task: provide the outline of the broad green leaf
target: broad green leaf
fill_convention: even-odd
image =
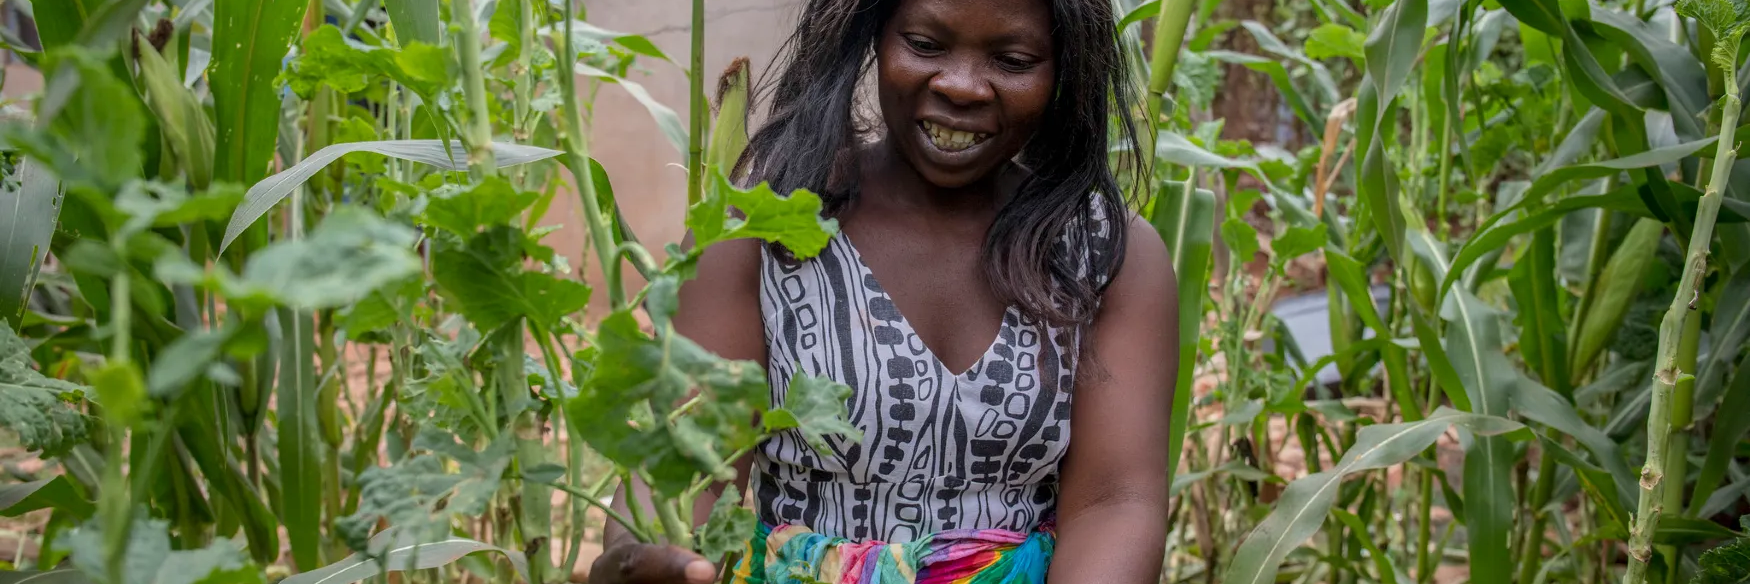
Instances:
[[[1462,246],[1452,260],[1454,273],[1463,273],[1479,260],[1489,257],[1497,257],[1493,253],[1504,248],[1515,236],[1547,229],[1575,211],[1593,208],[1624,211],[1645,210],[1634,186],[1630,185],[1603,195],[1585,195],[1568,197],[1546,207],[1527,209],[1524,215],[1487,223]],[[1456,282],[1459,278],[1448,274],[1448,281]]]
[[[321,532],[323,481],[322,460],[325,448],[320,438],[317,417],[317,392],[314,363],[314,324],[311,313],[282,308],[279,319],[286,333],[276,394],[277,416],[276,439],[281,489],[279,516],[286,529],[294,560],[300,570],[312,570],[319,566],[319,549]]]
[[[753,511],[742,506],[740,492],[732,485],[728,485],[713,505],[706,524],[700,527],[697,539],[700,553],[713,564],[720,564],[727,553],[739,551],[747,545],[747,541],[756,535],[758,518]]]
[[[752,362],[724,360],[664,326],[655,338],[643,332],[629,310],[619,310],[605,317],[597,331],[593,374],[567,406],[568,419],[592,448],[616,463],[630,467],[642,466],[653,480],[652,488],[672,497],[689,486],[697,474],[724,476],[732,471],[723,459],[732,450],[757,443],[758,433],[752,426],[755,413],[768,408],[769,390],[763,370]],[[690,413],[668,422],[675,407],[693,390],[702,394]]]
[[[134,91],[127,80],[117,78],[99,56],[82,47],[68,47],[46,55],[43,66],[45,98],[36,102],[37,127],[28,130],[16,121],[0,127],[0,132],[11,146],[40,161],[65,183],[107,190],[116,188],[137,176],[145,159],[140,145],[146,134],[145,118]]]
[[[1372,425],[1359,429],[1353,444],[1338,463],[1329,470],[1304,477],[1293,482],[1283,491],[1270,514],[1247,536],[1235,553],[1222,579],[1223,584],[1267,584],[1275,582],[1282,562],[1294,549],[1317,532],[1336,500],[1343,477],[1348,474],[1400,464],[1418,455],[1456,423],[1478,434],[1493,435],[1521,429],[1520,425],[1505,419],[1464,413],[1442,408],[1427,418],[1417,422]]]
[[[432,46],[441,46],[446,38],[442,31],[442,25],[438,0],[397,0],[384,4],[399,41],[403,45],[414,42],[422,43]]]
[[[683,157],[688,153],[688,135],[687,126],[675,111],[654,98],[641,84],[584,63],[579,63],[574,67],[577,74],[599,79],[618,85],[625,90],[646,109],[656,122],[660,131]]]
[[[1750,535],[1737,539],[1725,545],[1703,552],[1698,561],[1698,572],[1690,584],[1742,584],[1750,579]],[[1750,525],[1742,516],[1739,523]],[[1750,531],[1750,526],[1746,526],[1745,530]]]
[[[380,521],[386,521],[397,532],[393,539],[402,542],[395,549],[418,542],[441,542],[450,536],[449,523],[457,517],[477,517],[486,511],[512,458],[513,441],[502,437],[488,444],[482,452],[457,441],[457,437],[442,431],[428,428],[416,436],[412,448],[421,454],[411,455],[389,467],[372,467],[358,477],[360,495],[357,513],[337,519],[334,525],[354,551],[382,550],[388,536],[371,534]]]
[[[78,494],[71,483],[65,475],[57,475],[52,478],[29,482],[0,486],[0,516],[16,517],[22,514],[41,509],[49,509],[70,514],[77,519],[83,520],[88,518],[95,512],[95,505]]]
[[[1722,293],[1715,307],[1713,320],[1708,329],[1711,340],[1711,345],[1720,349],[1709,351],[1698,365],[1695,389],[1695,419],[1705,419],[1714,409],[1722,394],[1727,382],[1727,371],[1739,352],[1731,349],[1745,346],[1750,339],[1750,268],[1740,268],[1722,288]]]
[[[191,223],[222,219],[230,214],[242,197],[242,190],[232,185],[221,185],[192,197],[177,187],[160,183],[134,181],[124,186],[113,202],[115,210],[126,215],[126,219],[116,232],[117,237],[129,238],[150,228],[169,228]]]
[[[831,452],[826,436],[843,435],[853,439],[861,435],[862,431],[844,420],[847,411],[846,404],[854,392],[849,386],[823,377],[812,377],[797,371],[792,377],[782,400],[781,407],[767,413],[766,430],[794,429],[800,433],[808,444],[820,453]]]
[[[276,79],[301,97],[309,98],[318,87],[325,85],[345,94],[356,93],[390,78],[430,102],[437,101],[439,92],[450,86],[458,65],[448,52],[430,44],[412,43],[401,49],[368,46],[348,41],[334,25],[323,25],[304,39],[300,53]]]
[[[222,538],[205,548],[194,550],[172,550],[167,522],[154,519],[136,519],[129,533],[125,555],[122,582],[112,582],[107,578],[105,533],[94,523],[89,523],[66,533],[52,544],[57,549],[70,552],[73,566],[97,583],[106,584],[258,584],[264,581],[264,571],[250,563],[236,542]]]
[[[196,380],[221,353],[225,345],[237,331],[236,327],[226,326],[221,328],[197,330],[187,333],[173,341],[157,355],[148,373],[147,382],[149,393],[155,397],[173,399],[188,384]]]
[[[1281,263],[1285,263],[1290,260],[1323,248],[1328,240],[1327,228],[1325,224],[1320,223],[1311,228],[1292,226],[1282,235],[1271,242],[1272,251],[1275,256],[1274,261]]]
[[[695,238],[695,251],[715,243],[740,238],[756,238],[781,244],[799,258],[808,258],[817,255],[838,231],[838,221],[821,217],[822,202],[817,194],[800,188],[787,196],[780,196],[764,182],[747,189],[736,187],[720,174],[713,177],[714,187],[707,189],[706,199],[690,207],[687,212],[686,225]],[[727,210],[732,207],[742,213],[740,217],[729,215]]]
[[[210,412],[220,411],[216,393],[211,391],[186,392],[182,398],[184,405],[176,420],[178,438],[198,467],[215,502],[223,504],[247,538],[249,553],[258,564],[279,562],[281,554],[279,531],[280,525],[274,514],[262,500],[261,496],[239,466],[232,461],[231,446],[221,438],[219,422]],[[272,382],[270,372],[260,385],[264,394]]]
[[[1365,48],[1366,36],[1347,26],[1335,23],[1326,23],[1312,30],[1307,39],[1305,49],[1307,56],[1316,59],[1325,59],[1335,57],[1347,58],[1359,65],[1365,62]]]
[[[1654,261],[1659,242],[1664,236],[1664,225],[1652,219],[1639,219],[1607,261],[1593,289],[1588,292],[1592,296],[1590,307],[1577,327],[1569,331],[1569,344],[1571,348],[1570,368],[1576,375],[1588,369],[1612,339],[1621,325],[1631,303],[1640,291],[1644,280],[1642,276]]]
[[[1619,115],[1638,117],[1639,111],[1600,64],[1564,14],[1559,0],[1506,0],[1499,4],[1524,24],[1561,41],[1560,56],[1566,79],[1572,83],[1579,93],[1596,105]]]
[[[216,0],[214,6],[214,29],[212,33],[212,66],[207,77],[213,96],[215,126],[217,131],[214,178],[249,185],[267,174],[279,133],[280,98],[273,83],[308,4],[305,0]]]
[[[1613,496],[1626,508],[1630,505],[1638,488],[1637,475],[1631,472],[1616,444],[1608,435],[1584,421],[1570,402],[1550,389],[1521,376],[1511,398],[1511,408],[1526,418],[1532,420],[1568,435],[1589,451],[1608,473],[1614,487],[1607,494]]]
[[[106,51],[114,49],[118,43],[130,34],[141,10],[148,4],[147,0],[108,0],[92,11],[73,42],[80,46]]]
[[[536,200],[538,194],[530,192],[518,192],[503,177],[490,177],[468,189],[445,196],[432,198],[425,208],[424,223],[447,230],[465,238],[473,236],[483,225],[489,227],[511,223],[515,219]]]
[[[1666,513],[1659,516],[1653,539],[1657,545],[1667,545],[1686,546],[1706,542],[1732,539],[1740,534],[1709,519],[1690,517]]]
[[[545,330],[551,330],[563,317],[581,310],[587,305],[591,289],[582,282],[522,269],[522,233],[509,226],[501,225],[471,237],[460,250],[446,246],[433,254],[432,274],[441,292],[456,303],[456,308],[482,331],[494,330],[517,318],[527,318]]]
[[[371,538],[366,549],[322,568],[287,577],[279,584],[350,584],[372,578],[384,572],[399,572],[437,568],[451,564],[471,554],[486,552],[503,554],[526,581],[528,574],[526,558],[520,553],[470,539],[447,534],[430,541],[422,541],[409,532],[391,527]]]
[[[1401,0],[1388,7],[1364,42],[1365,66],[1379,100],[1381,111],[1391,103],[1406,80],[1420,52],[1428,13],[1428,0]]]
[[[502,66],[516,60],[520,55],[523,45],[531,43],[533,39],[523,39],[523,26],[528,20],[538,16],[528,14],[528,9],[537,0],[499,0],[488,23],[488,30],[492,38],[502,42],[505,48],[493,60],[493,66]]]
[[[1567,362],[1566,328],[1558,306],[1558,285],[1556,281],[1555,250],[1555,233],[1546,229],[1535,234],[1531,245],[1513,267],[1508,280],[1518,307],[1515,322],[1520,328],[1520,349],[1529,368],[1537,372],[1544,383],[1554,387],[1558,393],[1568,397],[1572,394]]]
[[[88,420],[76,405],[86,398],[89,388],[43,375],[31,367],[30,348],[8,326],[0,326],[0,426],[16,434],[22,446],[28,450],[39,451],[46,457],[56,456],[85,441],[88,430]]]
[[[442,140],[389,140],[335,144],[317,151],[297,164],[254,185],[245,193],[243,202],[233,214],[220,247],[221,251],[295,189],[323,168],[350,152],[371,152],[399,159],[423,163],[452,171],[467,171],[467,152],[460,143],[445,144]],[[500,168],[537,161],[559,155],[559,151],[529,146],[493,143],[494,159]]]
[[[66,0],[59,2],[37,2],[32,4],[34,18],[43,50],[47,52],[73,42],[80,31],[107,0]]]
[[[310,311],[343,306],[360,300],[372,292],[418,273],[422,264],[411,248],[417,236],[410,228],[384,220],[358,207],[337,207],[304,238],[277,242],[251,255],[241,275],[234,275],[221,265],[203,269],[178,253],[169,253],[159,259],[155,271],[158,278],[171,283],[197,284],[222,293],[233,309],[262,310],[278,304]]]
[[[1327,103],[1333,103],[1339,100],[1340,96],[1334,80],[1323,63],[1309,57],[1299,50],[1290,46],[1282,41],[1272,32],[1271,27],[1255,20],[1248,19],[1240,21],[1240,27],[1253,37],[1261,50],[1290,60],[1309,70],[1314,87],[1319,90],[1318,98]]]
[[[1228,219],[1221,224],[1221,238],[1228,248],[1241,263],[1249,262],[1260,249],[1255,228],[1238,217]]]
[[[1688,140],[1702,137],[1705,132],[1701,117],[1711,107],[1705,63],[1695,58],[1689,48],[1673,43],[1664,27],[1616,10],[1598,7],[1591,9],[1589,23],[1593,30],[1616,46],[1623,48],[1630,58],[1655,80],[1665,96],[1666,107],[1672,115],[1672,121],[1680,138]]]
[[[0,189],[0,318],[16,325],[20,322],[37,275],[48,255],[51,240],[61,207],[62,193],[57,180],[37,160],[26,158],[16,167],[14,172]]]

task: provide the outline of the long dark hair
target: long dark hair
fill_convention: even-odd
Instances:
[[[1026,315],[1055,324],[1090,323],[1104,288],[1121,266],[1126,246],[1128,207],[1111,167],[1109,141],[1113,112],[1119,112],[1119,131],[1132,147],[1119,155],[1133,157],[1120,167],[1141,171],[1130,69],[1117,43],[1111,0],[1047,0],[1052,6],[1055,73],[1054,95],[1040,126],[1018,158],[1032,172],[1012,198],[998,213],[983,246],[983,274],[999,297],[1018,306]],[[799,23],[762,79],[757,95],[769,104],[766,122],[753,136],[737,167],[752,182],[768,181],[779,193],[804,187],[822,196],[828,216],[840,213],[857,197],[855,152],[859,137],[873,130],[874,124],[859,122],[854,112],[858,84],[874,61],[879,36],[901,0],[810,0],[801,12]],[[1063,243],[1071,250],[1089,250],[1086,256],[1064,252]],[[1085,256],[1092,259],[1088,272],[1080,272]]]

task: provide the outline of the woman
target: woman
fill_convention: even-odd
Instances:
[[[1174,285],[1169,256],[1158,234],[1127,210],[1109,163],[1109,113],[1131,111],[1130,81],[1116,42],[1110,0],[810,0],[789,42],[766,121],[740,162],[752,181],[769,181],[780,193],[803,187],[821,194],[843,230],[820,256],[799,262],[753,239],[711,247],[681,294],[676,330],[725,357],[766,363],[777,404],[796,368],[853,386],[849,420],[863,435],[841,437],[822,455],[789,433],[770,440],[739,466],[743,492],[750,492],[764,526],[734,574],[742,582],[826,581],[1137,583],[1158,581],[1166,527],[1168,426],[1177,356]],[[610,526],[606,550],[591,572],[595,582],[713,582],[715,567],[684,549],[641,544]],[[881,123],[865,129],[854,118],[858,82],[872,65]],[[1123,132],[1134,147],[1135,129],[1125,122]]]

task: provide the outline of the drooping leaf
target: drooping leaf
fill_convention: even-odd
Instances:
[[[741,550],[749,539],[755,536],[758,519],[753,511],[742,506],[740,492],[732,485],[728,485],[713,505],[706,524],[700,528],[698,539],[699,551],[706,559],[714,564],[719,564],[727,553]]]
[[[854,439],[862,434],[861,430],[845,421],[847,400],[853,395],[853,390],[847,385],[822,377],[812,377],[798,371],[792,377],[783,398],[782,407],[767,413],[765,422],[766,430],[793,429],[800,433],[808,444],[818,452],[831,452],[826,436],[847,435]]]
[[[695,237],[695,249],[702,249],[714,243],[740,238],[756,238],[783,245],[799,258],[808,258],[818,254],[838,230],[837,220],[821,217],[822,202],[817,194],[800,189],[781,197],[764,182],[746,190],[733,186],[722,175],[715,175],[713,188],[707,189],[706,198],[688,209],[685,223]],[[731,206],[743,215],[738,217],[727,214]]]
[[[460,143],[450,143],[447,148],[442,140],[388,140],[335,144],[317,151],[295,165],[252,186],[232,216],[221,245],[221,251],[246,229],[317,172],[347,153],[356,152],[371,152],[399,159],[423,163],[452,171],[467,170],[467,152]],[[492,143],[494,158],[500,168],[542,160],[562,153],[556,150],[510,144]]]
[[[504,555],[525,581],[529,578],[526,558],[520,553],[477,541],[447,534],[430,541],[422,541],[411,532],[391,527],[371,538],[365,550],[322,568],[287,577],[279,584],[353,584],[386,572],[399,572],[430,569],[448,565],[472,554],[484,552],[495,552]]]
[[[1750,581],[1750,537],[1742,537],[1724,545],[1704,552],[1699,559],[1699,570],[1691,584],[1742,584]],[[1744,529],[1750,532],[1750,525]],[[1741,522],[1746,521],[1740,517]]]
[[[1421,453],[1452,425],[1459,424],[1480,435],[1495,435],[1516,430],[1522,427],[1506,419],[1463,413],[1441,407],[1426,419],[1416,422],[1371,425],[1360,429],[1353,444],[1338,463],[1329,470],[1295,480],[1283,491],[1271,513],[1248,535],[1235,553],[1222,579],[1223,584],[1266,584],[1275,582],[1282,562],[1299,545],[1316,533],[1337,498],[1338,489],[1345,475],[1400,464]]]
[[[1285,98],[1298,119],[1307,124],[1310,131],[1315,131],[1320,128],[1322,121],[1314,112],[1294,83],[1286,67],[1278,61],[1254,55],[1222,50],[1204,51],[1203,56],[1220,62],[1237,64],[1267,76],[1276,88]],[[1162,132],[1163,137],[1171,133]]]
[[[208,547],[195,550],[172,550],[167,522],[154,519],[136,519],[130,531],[125,556],[122,582],[110,582],[106,565],[106,546],[103,530],[93,522],[66,533],[52,544],[57,549],[70,553],[73,566],[98,584],[258,584],[263,582],[264,571],[249,562],[236,542],[221,537]]]
[[[513,228],[501,225],[471,237],[462,249],[443,248],[434,253],[433,277],[442,292],[454,301],[460,312],[483,331],[493,330],[516,318],[530,318],[538,326],[549,330],[563,317],[583,309],[588,303],[591,289],[584,283],[547,274],[522,269],[521,233]]]
[[[279,314],[285,337],[276,392],[278,426],[276,432],[281,488],[279,516],[286,529],[294,561],[300,570],[312,570],[319,566],[319,549],[321,534],[324,447],[318,426],[317,384],[314,362],[314,320],[309,312],[283,308]]]
[[[1519,373],[1501,350],[1500,314],[1463,288],[1457,288],[1448,296],[1441,315],[1448,323],[1445,348],[1471,402],[1473,414],[1505,417],[1519,382]],[[1511,574],[1512,565],[1509,541],[1512,533],[1513,493],[1511,473],[1514,462],[1511,447],[1504,438],[1481,436],[1474,438],[1465,455],[1462,491],[1467,502],[1465,523],[1469,536],[1472,571]]]
[[[657,124],[658,128],[681,156],[687,155],[689,142],[687,126],[674,110],[656,99],[639,83],[583,63],[578,63],[574,69],[577,74],[599,79],[618,85],[645,107]]]
[[[95,510],[95,505],[78,494],[65,475],[57,475],[52,478],[29,482],[0,486],[0,516],[16,517],[22,514],[41,509],[51,509],[69,514],[76,519],[83,520],[89,518]]]
[[[213,95],[216,134],[215,179],[250,185],[268,173],[279,131],[280,98],[273,84],[308,2],[301,0],[216,0],[214,6],[214,26],[211,43],[213,64],[208,79]]]
[[[0,318],[19,326],[35,279],[48,255],[50,240],[59,217],[62,195],[58,182],[37,160],[26,158],[17,166],[14,174],[0,186]]]
[[[514,441],[502,438],[489,443],[484,451],[477,451],[457,441],[455,436],[438,430],[426,429],[414,441],[413,448],[421,453],[402,460],[392,466],[367,469],[358,479],[360,497],[357,512],[335,521],[338,530],[354,551],[381,550],[386,538],[380,534],[374,537],[371,532],[381,520],[397,528],[395,539],[409,545],[415,542],[439,542],[450,538],[448,525],[454,517],[477,517],[486,510],[510,461]]]
[[[1335,57],[1347,58],[1360,65],[1365,62],[1364,46],[1367,36],[1345,25],[1334,23],[1326,23],[1312,30],[1307,38],[1305,49],[1307,56],[1316,59],[1325,59]]]
[[[17,434],[22,445],[28,450],[40,450],[45,457],[57,455],[85,441],[88,430],[88,420],[75,406],[89,393],[89,388],[43,375],[31,367],[30,349],[9,325],[0,326],[0,426]]]
[[[1170,196],[1176,190],[1164,187],[1160,190],[1150,222],[1160,234],[1173,256],[1173,268],[1178,278],[1179,363],[1193,363],[1199,346],[1198,335],[1201,327],[1208,271],[1213,255],[1215,201],[1213,192],[1205,189],[1191,189],[1181,184],[1177,197]],[[1193,367],[1180,367],[1175,385],[1169,443],[1169,469],[1176,469],[1189,423],[1192,393]]]

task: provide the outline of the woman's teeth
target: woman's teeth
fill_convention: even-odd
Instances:
[[[955,151],[964,150],[982,142],[990,136],[988,134],[960,131],[955,130],[923,120],[922,125],[934,146],[945,151]]]

